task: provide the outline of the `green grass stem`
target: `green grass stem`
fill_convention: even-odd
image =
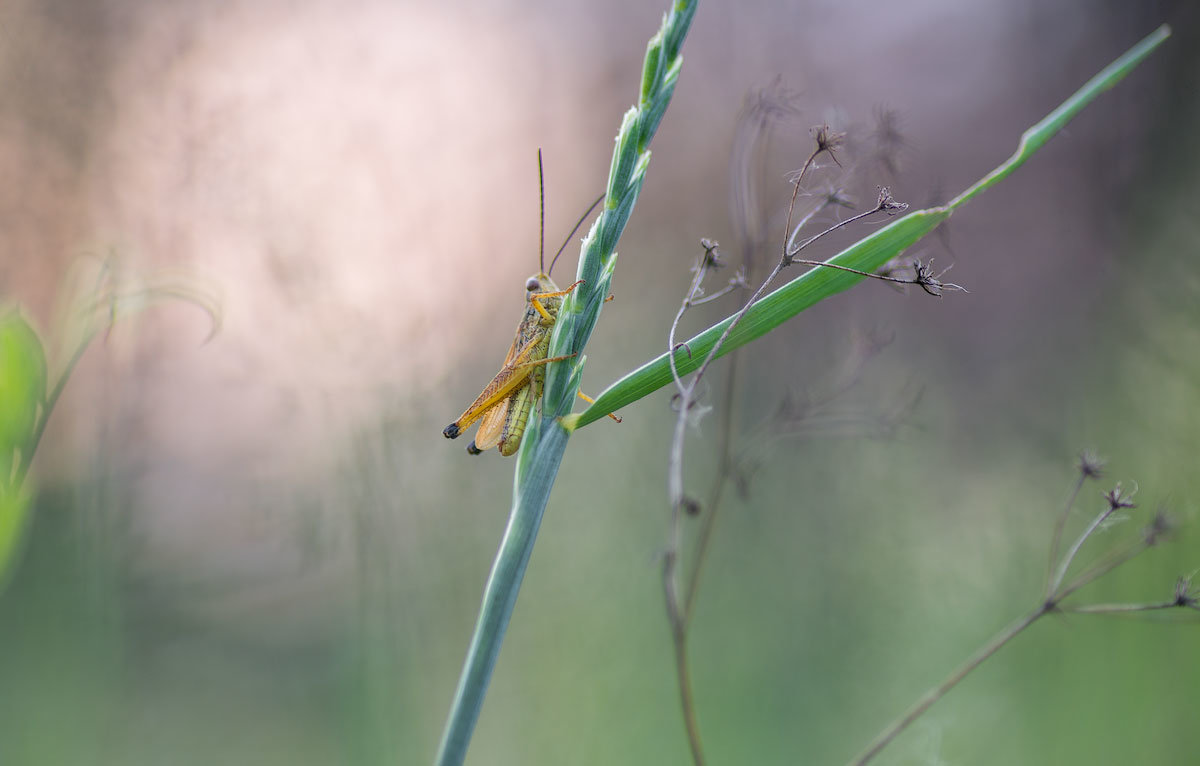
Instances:
[[[647,45],[637,104],[626,113],[616,140],[604,207],[582,245],[577,278],[584,281],[561,306],[548,356],[578,354],[573,360],[548,365],[540,417],[531,418],[518,455],[510,519],[486,585],[480,611],[438,753],[439,766],[454,766],[463,763],[569,435],[556,421],[570,411],[579,388],[585,357],[581,354],[594,328],[608,290],[616,260],[615,248],[636,203],[650,159],[649,146],[673,94],[683,61],[679,51],[695,12],[696,0],[675,0],[660,29]]]

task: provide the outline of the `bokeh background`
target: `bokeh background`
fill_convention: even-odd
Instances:
[[[512,460],[471,456],[438,434],[495,372],[509,343],[538,247],[537,147],[547,159],[547,240],[555,245],[603,185],[618,120],[636,94],[642,52],[665,7],[653,2],[175,2],[7,0],[0,20],[0,289],[38,324],[53,349],[97,272],[128,286],[164,278],[220,301],[221,330],[188,302],[160,304],[102,334],[78,366],[34,465],[40,494],[20,564],[0,593],[0,764],[415,764],[431,762],[510,501]],[[733,448],[746,490],[724,496],[689,647],[701,728],[712,763],[843,763],[910,702],[1039,596],[1054,517],[1074,482],[1074,455],[1090,446],[1109,459],[1108,476],[1085,489],[1071,525],[1078,530],[1116,480],[1137,489],[1138,509],[1084,552],[1098,556],[1167,506],[1181,527],[1174,538],[1081,594],[1083,602],[1168,599],[1176,577],[1199,568],[1200,232],[1196,217],[1200,116],[1196,13],[1188,2],[702,2],[639,205],[621,244],[614,293],[590,346],[584,388],[594,393],[660,351],[703,236],[720,240],[730,261],[752,254],[761,275],[778,244],[746,249],[747,234],[778,243],[791,174],[810,152],[809,127],[824,121],[849,134],[842,170],[825,162],[805,192],[837,184],[868,205],[878,184],[916,207],[948,199],[1007,157],[1021,132],[1163,20],[1177,36],[1023,168],[916,249],[971,291],[938,299],[868,283],[817,306],[740,355]],[[665,390],[572,438],[469,756],[472,764],[687,763],[658,571],[669,520],[664,478],[672,415]],[[880,758],[880,763],[1190,763],[1200,754],[1200,628],[1195,620],[1062,616],[1040,622],[932,710]],[[703,497],[716,460],[717,412],[688,437],[688,488]],[[771,140],[749,145],[746,104],[774,104]],[[732,298],[687,315],[685,335],[736,309]],[[824,255],[879,224],[867,223],[823,245]],[[707,403],[723,402],[723,372],[713,372]]]

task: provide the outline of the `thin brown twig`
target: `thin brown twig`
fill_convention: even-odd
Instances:
[[[894,201],[888,189],[880,187],[875,208],[837,223],[795,246],[794,242],[802,225],[827,206],[845,203],[840,193],[827,194],[820,206],[806,214],[794,231],[792,225],[797,200],[804,177],[822,151],[838,162],[833,151],[840,146],[845,135],[831,132],[827,126],[821,126],[813,132],[817,145],[793,180],[793,189],[789,202],[780,257],[771,271],[728,324],[686,385],[679,375],[674,353],[678,348],[675,341],[678,325],[687,310],[701,302],[703,280],[709,270],[722,266],[715,241],[701,240],[705,251],[695,269],[691,285],[674,318],[668,333],[669,365],[677,390],[675,400],[678,412],[668,463],[668,494],[672,509],[667,547],[663,559],[663,579],[664,595],[672,630],[683,713],[694,761],[698,766],[703,760],[686,656],[686,633],[716,517],[715,512],[706,515],[687,581],[686,593],[681,606],[677,568],[682,545],[681,515],[698,513],[699,504],[684,495],[682,472],[684,436],[698,386],[728,337],[783,269],[799,261],[795,256],[809,246],[835,231],[878,212],[891,215],[905,210],[908,205]],[[963,289],[955,285],[943,285],[928,267],[914,261],[915,279],[905,280],[858,272],[862,275],[920,284],[930,295],[940,295],[939,288]],[[711,496],[719,499],[731,467],[728,454],[723,454],[721,468]],[[744,282],[744,277],[734,277],[728,290]],[[815,265],[838,266],[821,262],[808,262]]]
[[[1086,473],[1081,471],[1073,487],[1063,511],[1059,515],[1056,521],[1050,548],[1045,583],[1045,595],[1048,599],[1053,592],[1053,585],[1054,569],[1056,564],[1066,523],[1081,490],[1088,477]]]
[[[757,257],[766,242],[768,226],[763,216],[754,179],[765,176],[767,149],[775,123],[796,113],[791,103],[792,97],[777,80],[768,87],[756,92],[749,98],[738,122],[738,135],[731,161],[731,208],[741,261],[736,277],[741,279],[741,287],[748,288],[753,279]],[[741,351],[736,349],[727,355],[724,385],[720,388],[722,400],[716,406],[718,421],[715,448],[718,464],[702,515],[695,550],[689,561],[682,612],[684,630],[690,625],[700,578],[726,486],[733,471],[733,434],[737,417],[736,397],[741,367]],[[804,216],[795,231],[826,206],[822,204]]]
[[[953,672],[941,683],[928,691],[919,699],[899,718],[880,733],[859,756],[851,762],[854,766],[862,766],[870,761],[910,725],[974,670],[1014,638],[1047,613],[1047,606],[1041,605],[1000,632]]]
[[[670,453],[668,471],[669,479],[668,484],[669,498],[673,507],[679,506],[683,501],[682,478],[682,463],[683,443],[687,421],[687,413],[691,406],[693,394],[708,368],[725,341],[785,265],[782,257],[769,274],[728,324],[688,383],[684,385],[678,375],[672,352],[669,357],[673,376],[680,391],[679,411]],[[686,298],[669,332],[670,348],[674,349],[674,337],[678,322],[689,305]],[[791,215],[799,189],[798,181],[794,187],[789,210],[788,224],[790,229]]]
[[[744,288],[748,286],[743,273],[739,270],[735,276],[731,278],[725,287],[715,293],[710,294],[703,297],[694,299],[690,303],[691,307],[699,306],[716,300],[738,289]]]
[[[914,277],[910,278],[896,277],[890,275],[864,271],[828,262],[793,258],[792,262],[817,267],[825,267],[850,272],[861,276],[899,284],[915,284],[922,287],[927,293],[936,297],[941,297],[940,290],[946,289],[964,292],[969,292],[965,287],[952,283],[944,283],[939,280],[948,270],[944,270],[936,276],[932,276],[932,269],[919,261],[913,261]]]
[[[1193,590],[1191,582],[1194,574],[1187,576],[1180,576],[1177,580],[1172,598],[1166,601],[1147,603],[1122,603],[1100,604],[1066,607],[1060,607],[1060,611],[1089,614],[1125,614],[1150,611],[1156,611],[1174,608],[1185,608],[1200,612],[1200,594]]]
[[[797,246],[785,249],[784,255],[781,261],[783,267],[798,261],[794,257],[795,255],[820,239],[842,228],[881,211],[896,210],[902,210],[908,207],[902,203],[894,203],[887,188],[883,186],[877,205],[873,208],[843,220],[812,236]],[[826,262],[817,262],[813,265],[824,265]],[[868,276],[872,275],[866,272],[858,272]],[[852,269],[835,266],[835,268]],[[897,204],[898,208],[891,208]]]
[[[730,453],[732,441],[732,419],[733,393],[737,364],[730,362],[730,375],[725,387],[726,399],[722,408],[723,417],[720,429],[718,449],[720,462],[714,484],[709,494],[709,506],[703,517],[697,539],[696,547],[686,579],[686,589],[683,601],[683,612],[685,626],[690,623],[700,579],[709,548],[717,516],[717,504],[723,492],[732,468],[732,457]],[[794,231],[798,232],[802,226],[822,211],[839,202],[829,194],[825,199],[801,218]]]
[[[804,175],[823,151],[833,156],[833,151],[840,145],[844,135],[830,132],[828,126],[822,126],[816,133],[817,147],[808,157],[793,182],[793,189],[789,204],[782,255],[771,272],[728,324],[692,377],[691,382],[685,386],[679,376],[674,358],[674,339],[678,324],[694,298],[709,263],[715,260],[709,257],[715,250],[715,242],[711,248],[704,242],[706,253],[693,279],[691,288],[682,303],[669,331],[669,361],[673,376],[680,393],[680,416],[677,420],[669,464],[669,497],[674,507],[683,501],[682,482],[682,440],[692,397],[698,384],[728,337],[781,271],[793,261],[792,256],[814,242],[841,227],[881,210],[898,210],[906,207],[894,202],[885,189],[881,189],[878,205],[871,210],[842,222],[807,240],[794,250],[789,250],[788,241],[796,202]]]
[[[669,476],[669,491],[672,503],[670,538],[663,556],[662,576],[665,602],[672,638],[681,708],[690,749],[694,766],[703,766],[704,761],[687,660],[687,638],[686,625],[679,607],[678,592],[675,581],[675,571],[681,545],[682,532],[680,516],[686,502],[683,497],[681,472],[670,471]],[[679,375],[674,356],[676,331],[680,320],[696,299],[707,271],[718,264],[717,242],[701,240],[705,251],[694,269],[691,285],[677,312],[669,330],[670,368],[678,393],[680,411],[679,420],[685,423],[695,383],[685,384]]]
[[[677,591],[673,584],[676,550],[670,550],[665,553],[663,567],[664,591],[672,635],[678,685],[680,695],[681,709],[693,762],[697,766],[703,766],[704,759],[691,684],[687,655],[687,626],[682,616],[677,599]]]
[[[662,574],[665,600],[671,625],[683,714],[694,764],[701,766],[703,759],[686,655],[686,619],[680,607],[677,567],[682,535],[680,519],[681,513],[696,506],[684,496],[682,474],[683,446],[689,414],[697,388],[707,370],[728,337],[789,261],[788,240],[797,197],[804,174],[823,150],[831,153],[840,140],[835,134],[831,137],[827,127],[817,136],[818,146],[809,157],[794,182],[785,227],[781,257],[769,274],[729,323],[686,385],[681,379],[674,360],[675,334],[680,320],[695,298],[706,270],[719,262],[716,256],[716,243],[704,242],[705,252],[696,270],[691,286],[669,330],[668,343],[670,366],[678,391],[677,397],[679,410],[668,461],[668,494],[672,510],[668,547],[664,553]]]
[[[1069,613],[1088,614],[1117,614],[1145,612],[1177,608],[1181,606],[1176,600],[1170,600],[1154,603],[1115,603],[1060,607],[1060,611]]]
[[[836,205],[850,205],[840,190],[834,190],[824,195],[822,201],[799,219],[793,227],[786,246],[787,252],[797,253],[803,246],[796,246],[796,240],[802,230],[809,225],[815,216]]]
[[[1110,500],[1108,507],[1096,516],[1063,557],[1048,589],[1050,594],[1058,593],[1061,585],[1071,564],[1074,560],[1082,547],[1095,531],[1120,508],[1133,507],[1121,493],[1121,485],[1118,483],[1113,491],[1109,494]]]
[[[675,342],[678,325],[686,311],[695,304],[694,302],[701,291],[703,280],[709,269],[714,267],[720,263],[717,253],[718,243],[703,238],[700,243],[704,249],[699,261],[693,269],[693,278],[688,290],[671,324],[668,336],[670,348],[672,352],[669,356],[669,364],[673,379],[681,396],[686,388],[679,374],[673,352],[678,348]]]
[[[728,417],[723,421],[724,445],[719,472],[711,494],[713,511],[706,514],[688,576],[685,595],[681,603],[677,569],[682,547],[682,513],[693,514],[699,510],[698,503],[684,495],[682,471],[684,438],[697,387],[728,337],[783,269],[795,263],[833,267],[888,281],[919,284],[930,295],[940,295],[940,289],[964,289],[956,285],[943,284],[930,268],[914,261],[914,278],[910,280],[863,272],[827,263],[797,259],[799,253],[822,238],[846,226],[879,212],[896,214],[908,206],[894,201],[888,189],[880,187],[876,207],[838,223],[796,245],[795,240],[803,224],[825,207],[844,202],[839,193],[830,194],[793,229],[792,224],[797,200],[804,177],[821,152],[827,152],[836,161],[833,151],[841,142],[842,134],[832,134],[825,125],[816,133],[817,145],[793,180],[793,189],[789,202],[780,257],[768,275],[734,316],[687,383],[679,375],[674,353],[678,348],[675,339],[679,323],[688,309],[707,300],[701,297],[703,281],[709,271],[722,265],[716,241],[702,240],[704,252],[694,270],[693,278],[668,331],[669,365],[677,391],[675,399],[678,411],[668,462],[668,494],[672,510],[667,546],[663,556],[662,575],[665,601],[673,639],[682,710],[694,763],[699,766],[703,761],[686,653],[687,633],[699,581],[715,522],[715,508],[732,467],[728,451],[732,420]],[[740,273],[720,295],[745,284],[745,278]]]
[[[1086,586],[1123,565],[1150,547],[1144,539],[1128,542],[1124,547],[1109,552],[1091,566],[1068,583],[1059,587],[1053,594],[1054,600],[1059,602]]]

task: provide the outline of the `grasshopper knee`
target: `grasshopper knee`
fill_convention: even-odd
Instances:
[[[443,430],[443,434],[446,438],[451,439],[457,438],[460,434],[461,430],[456,423],[452,423]]]

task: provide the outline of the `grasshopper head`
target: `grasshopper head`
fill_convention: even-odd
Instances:
[[[560,290],[547,273],[539,273],[532,276],[527,280],[526,285],[527,297],[538,293],[553,292]]]

